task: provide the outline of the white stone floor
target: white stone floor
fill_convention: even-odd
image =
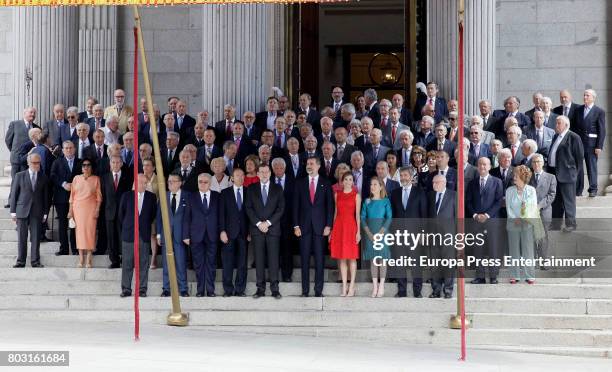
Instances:
[[[594,371],[612,371],[612,361],[608,359],[562,357],[545,355],[476,350],[468,350],[468,360],[464,362],[457,361],[458,349],[435,346],[399,344],[378,344],[355,340],[293,336],[256,335],[206,331],[195,327],[179,328],[145,324],[141,326],[141,341],[133,342],[133,325],[129,323],[72,323],[26,322],[22,324],[0,320],[0,350],[70,350],[70,368],[54,367],[0,367],[0,371],[37,371],[50,370],[134,372],[139,371],[190,371],[420,371],[513,371]]]

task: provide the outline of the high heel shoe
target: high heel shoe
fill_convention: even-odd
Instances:
[[[343,284],[341,292],[340,297],[346,297],[347,295],[347,287],[344,285]]]
[[[356,288],[355,286],[352,287],[352,291],[350,288],[347,294],[347,297],[353,297],[355,296]]]
[[[371,297],[374,298],[378,297],[377,296],[377,292],[378,288],[379,287],[375,286],[372,291]]]
[[[383,297],[384,295],[384,285],[380,285],[382,286],[379,286],[376,297],[379,298]]]
[[[87,257],[87,263],[85,267],[88,268],[92,268],[93,262],[93,257],[90,253]]]

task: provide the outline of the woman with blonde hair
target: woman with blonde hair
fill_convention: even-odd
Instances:
[[[219,157],[211,160],[210,166],[213,173],[211,178],[210,189],[220,193],[222,190],[232,186],[232,182],[229,176],[225,173],[226,165],[225,161],[223,157]]]
[[[386,194],[384,183],[377,177],[372,177],[370,185],[370,196],[365,200],[361,209],[361,224],[365,238],[365,247],[361,258],[365,261],[370,260],[373,287],[371,297],[383,297],[384,293],[384,286],[386,274],[386,268],[384,265],[376,266],[381,264],[380,258],[387,259],[391,257],[390,248],[381,242],[375,249],[374,246],[375,235],[387,233],[392,220],[392,211],[391,204]]]

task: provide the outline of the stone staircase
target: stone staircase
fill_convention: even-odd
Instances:
[[[329,268],[326,272],[325,298],[301,298],[300,272],[296,270],[293,283],[280,283],[281,300],[266,297],[256,300],[249,298],[195,298],[195,273],[189,272],[189,290],[192,297],[180,299],[183,311],[188,312],[190,328],[243,333],[282,334],[342,337],[411,344],[432,344],[458,347],[460,331],[449,329],[449,317],[456,312],[456,299],[429,299],[430,287],[426,285],[421,299],[409,298],[397,299],[392,297],[396,292],[395,284],[386,284],[384,298],[369,298],[371,287],[367,271],[359,271],[356,298],[339,298],[338,271]],[[467,334],[468,347],[498,350],[601,357],[612,357],[612,276],[590,277],[584,273],[561,274],[553,271],[537,272],[537,283],[531,287],[525,284],[509,285],[503,278],[498,285],[466,285],[466,310],[473,323]],[[133,298],[119,298],[121,271],[107,269],[109,262],[107,256],[94,256],[94,269],[78,269],[76,256],[54,256],[58,242],[44,243],[41,248],[43,268],[12,269],[16,256],[16,232],[7,210],[0,211],[0,315],[3,319],[60,321],[133,322]],[[605,263],[612,250],[612,229],[594,223],[575,233],[567,234],[552,232],[555,242],[550,251],[560,255],[595,255]],[[150,271],[148,297],[140,300],[142,324],[164,324],[171,306],[170,298],[160,298],[162,270]],[[599,219],[612,215],[612,196],[580,200],[579,217]],[[255,293],[254,270],[250,269],[248,276],[247,294]],[[0,178],[0,198],[6,198],[6,182]],[[222,294],[221,273],[217,270],[217,295]]]

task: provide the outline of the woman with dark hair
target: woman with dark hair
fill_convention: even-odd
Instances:
[[[354,103],[356,115],[356,119],[360,119],[368,114],[368,111],[366,107],[366,103],[364,95],[360,95],[355,98],[355,99]]]
[[[102,198],[100,182],[98,176],[93,175],[93,161],[87,158],[82,161],[82,174],[74,177],[71,188],[69,212],[68,213],[68,218],[73,220],[76,226],[76,242],[79,253],[79,262],[78,267],[92,267],[92,254],[96,247],[96,229]],[[86,253],[86,262],[84,257]]]
[[[389,177],[393,180],[397,182],[400,182],[400,174],[399,176],[400,171],[398,165],[397,153],[393,150],[389,150],[386,155],[385,159],[388,165],[389,169]]]
[[[391,257],[390,248],[384,244],[380,247],[374,248],[375,235],[387,233],[392,220],[392,211],[391,204],[386,194],[384,183],[377,177],[372,177],[370,185],[370,195],[363,204],[361,211],[361,225],[364,232],[365,240],[365,247],[362,256],[363,261],[370,260],[373,287],[371,297],[383,297],[384,293],[384,286],[386,274],[386,266],[378,266],[374,263],[380,263],[375,258],[379,257],[383,259],[387,259]]]
[[[251,154],[246,157],[244,161],[245,167],[245,176],[243,185],[245,188],[254,183],[259,182],[259,176],[258,178],[257,173],[259,166],[259,158],[256,154]]]
[[[413,168],[413,176],[412,180],[413,184],[423,185],[426,179],[428,174],[427,155],[425,148],[418,146],[413,146],[413,148],[410,157],[410,161]]]

